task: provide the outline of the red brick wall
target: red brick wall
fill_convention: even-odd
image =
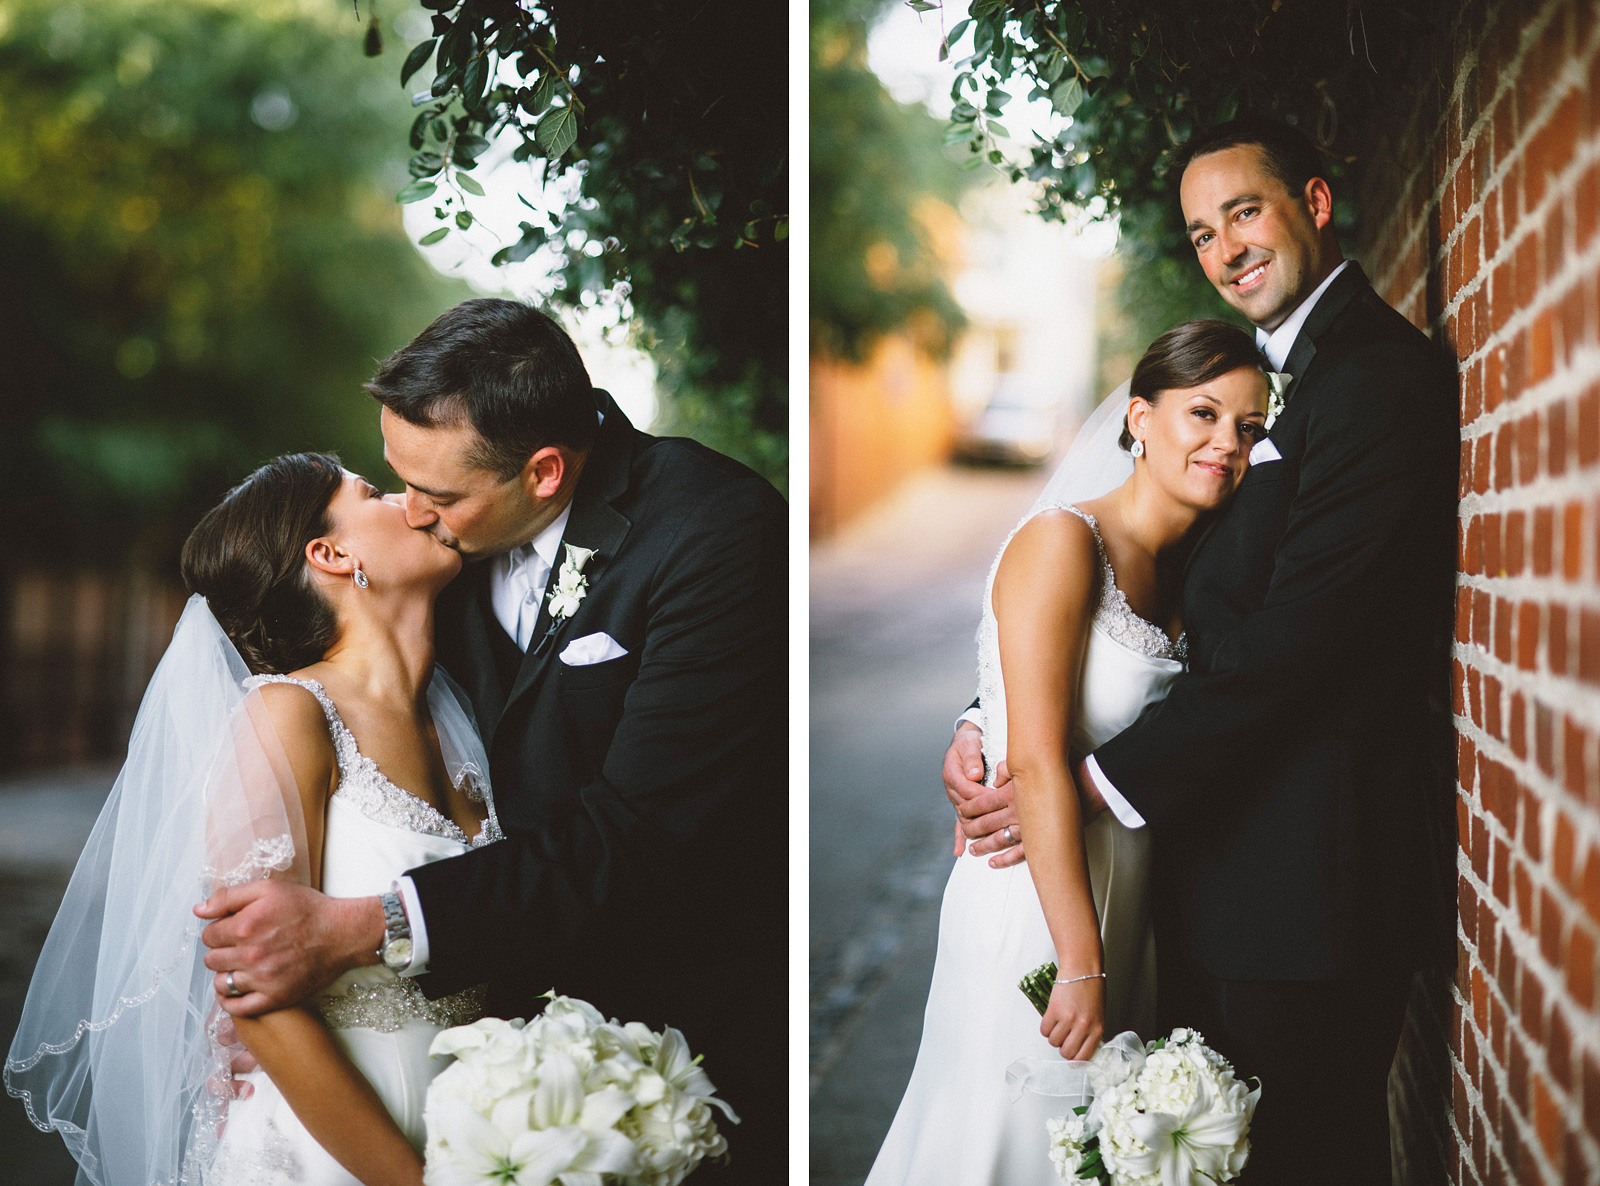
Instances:
[[[1391,1087],[1403,1181],[1530,1184],[1600,1182],[1600,1022],[1595,993],[1600,926],[1600,345],[1597,341],[1600,173],[1600,34],[1595,0],[1477,1],[1443,17],[1454,25],[1434,37],[1434,57],[1369,159],[1384,162],[1360,195],[1365,227],[1359,255],[1381,294],[1460,359],[1462,465],[1454,701],[1458,733],[1458,964],[1454,982],[1421,986]]]

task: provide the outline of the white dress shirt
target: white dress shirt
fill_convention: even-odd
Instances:
[[[1341,262],[1307,298],[1270,334],[1258,327],[1256,334],[1257,344],[1277,371],[1281,371],[1308,316],[1324,292],[1349,264],[1347,260]],[[1143,827],[1146,821],[1116,789],[1100,768],[1092,753],[1085,761],[1085,769],[1094,785],[1119,821],[1129,828]]]
[[[530,644],[551,574],[555,569],[564,533],[572,508],[570,501],[555,520],[530,542],[492,559],[490,579],[490,600],[496,619],[525,652]],[[413,957],[401,975],[416,976],[426,972],[430,953],[425,922],[414,882],[409,876],[402,876],[396,884],[411,930]]]

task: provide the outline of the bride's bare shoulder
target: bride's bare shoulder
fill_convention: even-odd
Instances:
[[[267,726],[297,771],[310,767],[332,766],[335,753],[326,715],[314,693],[302,684],[274,681],[257,685],[260,708],[252,714],[258,722]]]
[[[1015,534],[1006,548],[996,575],[996,588],[1021,583],[1036,593],[1044,586],[1059,586],[1065,593],[1088,592],[1093,586],[1098,553],[1094,530],[1082,516],[1066,507],[1045,509],[1032,516]]]

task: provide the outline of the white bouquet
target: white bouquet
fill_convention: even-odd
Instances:
[[[441,1032],[430,1047],[431,1055],[454,1055],[456,1061],[437,1076],[428,1089],[424,1112],[427,1131],[424,1182],[429,1186],[677,1186],[704,1158],[722,1156],[728,1150],[710,1108],[719,1107],[734,1124],[738,1119],[690,1054],[682,1033],[669,1027],[658,1034],[642,1024],[609,1022],[589,1003],[552,994],[547,1008],[530,1022],[489,1018]]]
[[[1201,1034],[1179,1027],[1168,1038],[1141,1045],[1137,1035],[1127,1031],[1101,1046],[1089,1063],[1088,1074],[1095,1091],[1092,1103],[1047,1123],[1051,1159],[1061,1177],[1068,1181],[1097,1180],[1107,1186],[1189,1186],[1234,1180],[1243,1169],[1249,1153],[1248,1128],[1262,1089],[1246,1090],[1224,1058],[1204,1045]]]

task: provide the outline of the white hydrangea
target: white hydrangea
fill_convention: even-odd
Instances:
[[[726,1154],[727,1142],[716,1128],[713,1105],[738,1122],[690,1053],[682,1034],[670,1028],[659,1034],[638,1023],[621,1026],[582,1000],[552,996],[550,1006],[532,1021],[490,1019],[440,1032],[429,1053],[457,1057],[431,1084],[424,1108],[428,1132],[425,1177],[428,1186],[467,1186],[514,1181],[520,1186],[676,1186],[705,1158]]]
[[[1097,1091],[1083,1125],[1073,1126],[1071,1117],[1051,1122],[1051,1158],[1064,1178],[1072,1179],[1090,1141],[1097,1149],[1114,1186],[1189,1186],[1232,1181],[1242,1171],[1249,1153],[1248,1129],[1261,1089],[1249,1090],[1237,1080],[1229,1063],[1205,1045],[1202,1034],[1179,1028],[1164,1042],[1141,1045],[1133,1033],[1119,1035],[1096,1053],[1090,1073]]]
[[[1066,1116],[1047,1119],[1046,1127],[1049,1138],[1049,1155],[1058,1175],[1065,1181],[1072,1182],[1077,1179],[1077,1173],[1084,1156],[1084,1144],[1090,1135],[1085,1117],[1077,1114],[1070,1114]]]

